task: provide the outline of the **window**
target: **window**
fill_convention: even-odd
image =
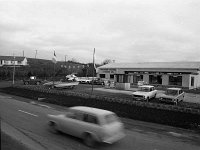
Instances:
[[[132,77],[133,83],[136,84],[139,82],[137,81],[143,81],[143,75],[135,75],[135,73]]]
[[[191,86],[194,86],[194,77],[191,77]]]
[[[123,75],[117,75],[117,82],[119,83],[123,83]]]
[[[161,75],[149,75],[149,83],[152,84],[162,84],[162,79]]]
[[[110,79],[114,79],[114,75],[112,73],[110,76]]]
[[[73,119],[76,119],[76,117],[74,113],[72,112],[68,112],[66,115],[66,117]]]
[[[89,114],[84,114],[83,119],[83,121],[94,124],[98,124],[98,121],[96,117]]]
[[[169,76],[169,85],[175,85],[182,86],[182,76]]]
[[[105,118],[106,124],[115,123],[113,122],[118,122],[118,117],[114,114],[108,114],[110,115],[106,115]]]
[[[100,74],[100,78],[105,78],[105,74]]]

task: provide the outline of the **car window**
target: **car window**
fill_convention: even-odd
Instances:
[[[66,115],[66,117],[74,119],[76,118],[75,114],[72,112],[68,112]]]
[[[178,93],[178,91],[176,90],[167,90],[166,93],[168,95],[177,95]]]
[[[140,87],[139,91],[148,92],[151,90],[147,87]]]
[[[98,121],[97,117],[89,114],[84,114],[83,117],[83,121],[95,124],[99,124]]]
[[[109,114],[105,116],[106,124],[110,124],[114,122],[118,122],[119,121],[118,118],[115,114]]]

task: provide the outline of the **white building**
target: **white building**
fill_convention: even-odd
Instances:
[[[27,60],[27,59],[28,58],[24,57],[15,56],[15,58],[12,56],[0,56],[0,67],[3,66],[14,66],[12,65],[21,66],[27,66],[28,65]]]
[[[117,86],[126,88],[127,85],[135,84],[139,81],[143,81],[148,84],[154,85],[173,86],[181,87],[186,88],[192,89],[200,87],[200,62],[148,62],[144,63],[112,63],[102,66],[98,67],[97,75],[98,77],[106,79],[115,81]]]

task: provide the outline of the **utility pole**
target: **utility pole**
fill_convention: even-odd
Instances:
[[[23,51],[23,58],[24,56],[24,49]]]
[[[65,55],[65,66],[66,64],[66,56],[68,55]]]
[[[13,64],[14,62],[13,71],[13,80],[12,84],[14,85],[15,81],[15,57],[13,52],[14,61]]]
[[[36,51],[35,56],[35,60],[37,56],[37,50],[34,51]]]
[[[94,76],[95,62],[95,49],[94,47],[93,57],[93,61],[92,74],[92,95],[93,93],[93,88],[94,80]]]

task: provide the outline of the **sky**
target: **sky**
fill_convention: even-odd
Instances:
[[[36,58],[45,59],[53,59],[54,50],[59,61],[70,60],[75,60],[79,62],[86,63],[92,63],[94,47],[95,49],[95,63],[101,63],[106,59],[114,60],[119,63],[152,62],[187,61],[200,61],[200,0],[0,0],[0,55],[8,55],[23,56],[23,50],[26,57]]]

